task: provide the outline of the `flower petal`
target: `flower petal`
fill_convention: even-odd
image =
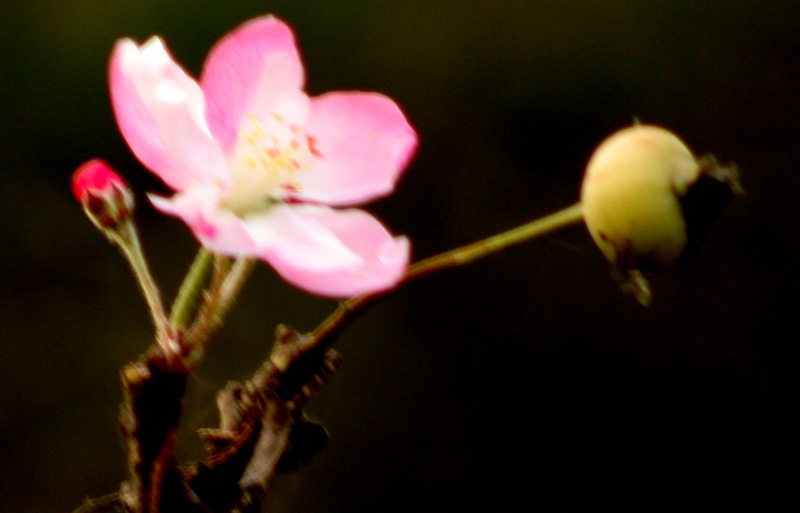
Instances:
[[[242,220],[229,211],[218,208],[219,200],[219,190],[213,187],[196,187],[184,193],[179,193],[167,198],[150,194],[149,198],[152,204],[159,210],[167,214],[181,218],[190,228],[196,237],[204,247],[213,252],[234,257],[258,257],[258,251]]]
[[[371,215],[359,209],[334,210],[324,206],[310,205],[277,205],[256,222],[248,222],[249,233],[262,249],[262,256],[287,281],[310,292],[325,296],[342,298],[391,288],[402,278],[409,261],[410,245],[406,237],[393,237],[379,221]]]
[[[392,192],[395,184],[417,147],[417,135],[398,106],[389,98],[377,93],[349,92],[334,92],[312,99],[310,116],[305,129],[316,156],[311,172],[297,174],[300,189],[297,195],[302,199],[334,205],[358,204]]]
[[[207,183],[213,179],[225,185],[229,180],[227,165],[223,153],[211,136],[204,117],[205,105],[202,92],[197,84],[171,57],[159,38],[153,37],[140,47],[128,38],[117,42],[112,55],[110,67],[110,86],[112,102],[117,122],[124,138],[139,160],[173,189],[183,191],[199,183]]]
[[[285,117],[291,113],[277,107],[285,97],[298,94],[304,86],[304,70],[292,30],[285,24],[271,15],[250,20],[220,40],[211,51],[205,63],[200,82],[207,101],[207,114],[211,131],[225,149],[230,151],[237,138],[237,131],[248,113],[260,117],[271,112],[281,112]]]

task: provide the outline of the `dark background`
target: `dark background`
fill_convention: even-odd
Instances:
[[[166,294],[172,296],[197,246],[183,223],[152,211],[143,194],[167,189],[136,162],[115,128],[106,85],[106,62],[116,38],[163,35],[175,57],[196,75],[208,50],[219,37],[252,16],[272,12],[294,26],[307,66],[309,92],[355,89],[383,91],[399,101],[420,133],[421,147],[395,194],[368,206],[397,232],[410,235],[418,259],[526,222],[576,201],[584,165],[593,148],[608,134],[636,118],[675,129],[699,154],[711,152],[740,166],[747,195],[724,211],[692,268],[655,277],[653,305],[645,309],[619,292],[606,264],[582,227],[575,227],[470,266],[415,282],[379,304],[347,330],[336,347],[346,356],[345,367],[309,409],[331,432],[331,443],[311,464],[278,480],[268,504],[272,512],[530,512],[795,510],[797,495],[800,394],[798,338],[798,163],[800,144],[800,10],[795,2],[743,0],[470,1],[462,0],[109,1],[33,0],[2,7],[0,23],[0,509],[8,513],[72,511],[85,497],[109,493],[124,477],[124,457],[117,431],[118,369],[144,349],[152,336],[147,313],[125,263],[85,218],[69,192],[70,173],[83,161],[101,155],[121,171],[137,193],[144,244]],[[193,429],[216,423],[213,393],[229,379],[244,379],[267,353],[272,331],[279,321],[310,330],[336,305],[289,288],[262,264],[190,386],[179,450],[184,459],[199,454]]]

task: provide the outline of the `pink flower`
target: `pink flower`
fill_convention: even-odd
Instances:
[[[204,247],[219,254],[261,258],[273,266],[287,281],[316,294],[343,297],[390,288],[401,279],[409,261],[409,241],[403,237],[393,237],[377,219],[360,209],[332,209],[358,204],[390,193],[416,148],[418,138],[398,106],[380,93],[334,92],[311,98],[304,91],[304,69],[291,28],[270,15],[250,20],[226,36],[210,51],[198,84],[171,57],[160,38],[153,37],[140,46],[128,39],[117,41],[110,63],[110,85],[113,107],[120,130],[136,157],[176,192],[172,197],[150,196],[155,208],[184,220]]]
[[[74,194],[92,220],[101,228],[114,228],[124,221],[129,219],[134,207],[133,195],[121,177],[103,161],[99,159],[93,159],[81,165],[74,173],[72,179],[72,190]]]

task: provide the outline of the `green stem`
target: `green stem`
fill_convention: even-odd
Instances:
[[[403,278],[403,282],[428,274],[449,268],[468,264],[476,260],[489,256],[514,245],[519,244],[581,221],[583,217],[581,204],[577,203],[554,213],[530,222],[526,224],[465,246],[460,247],[423,260],[410,266]]]
[[[489,256],[507,248],[547,234],[577,223],[583,219],[582,206],[578,203],[521,226],[473,243],[428,258],[411,265],[406,272],[398,287],[416,278],[458,266],[466,265],[476,260]],[[318,326],[305,343],[312,346],[322,343],[343,328],[344,324],[372,301],[390,291],[380,292],[356,296],[341,302],[336,310]]]
[[[184,343],[193,351],[201,349],[210,336],[222,325],[225,315],[233,304],[253,267],[254,261],[246,258],[239,258],[228,268],[223,280],[220,273],[224,267],[218,260],[216,270],[211,289],[193,324],[187,331]]]
[[[143,252],[135,225],[132,221],[124,221],[118,231],[107,232],[108,237],[117,244],[128,261],[148,305],[157,334],[156,341],[165,341],[168,335],[168,323],[161,300],[161,293],[151,274]]]
[[[170,316],[170,323],[173,327],[181,329],[186,327],[197,310],[197,305],[208,280],[209,271],[211,270],[214,259],[213,253],[201,247],[196,256],[180,288],[176,298],[172,306]]]

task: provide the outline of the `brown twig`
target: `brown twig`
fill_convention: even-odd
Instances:
[[[302,408],[341,365],[341,358],[333,350],[319,351],[303,342],[307,337],[281,325],[277,331],[270,359],[263,363],[250,380],[242,384],[229,383],[217,396],[220,419],[219,428],[200,430],[199,434],[206,444],[206,461],[179,467],[172,452],[183,396],[190,372],[176,355],[165,356],[157,345],[138,360],[126,366],[121,374],[126,396],[121,411],[122,434],[127,444],[129,475],[115,501],[131,513],[213,513],[256,512],[270,480],[278,470],[292,468],[305,461],[325,443],[325,429],[303,418]],[[100,509],[106,502],[94,501],[83,505],[78,511],[86,513]],[[276,365],[273,359],[284,364]]]
[[[258,511],[258,506],[272,476],[283,467],[296,467],[296,462],[287,460],[295,457],[300,463],[324,443],[324,429],[302,418],[302,408],[315,394],[318,388],[334,374],[342,362],[338,354],[330,350],[321,353],[303,350],[308,346],[301,343],[306,337],[287,327],[279,326],[270,359],[263,364],[248,382],[243,384],[231,383],[218,396],[217,401],[220,414],[220,428],[200,430],[207,447],[206,462],[188,467],[185,472],[190,478],[190,486],[203,502],[212,506],[212,511]],[[285,362],[288,366],[277,365],[275,361]]]
[[[165,478],[170,468],[175,467],[172,449],[175,438],[175,433],[182,408],[181,401],[186,387],[188,370],[180,364],[180,358],[165,356],[159,346],[153,346],[149,353],[123,368],[122,378],[125,395],[120,416],[122,433],[127,445],[129,468],[129,479],[122,485],[121,501],[131,513],[156,513],[160,511]]]

